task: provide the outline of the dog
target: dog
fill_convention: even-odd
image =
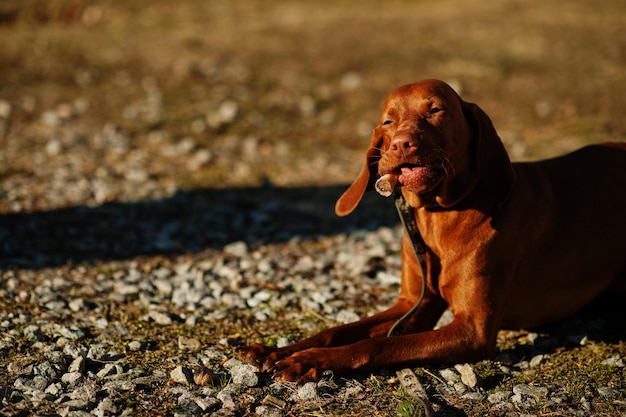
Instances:
[[[305,340],[280,348],[255,344],[243,350],[243,356],[280,380],[306,382],[320,379],[324,371],[331,370],[334,375],[427,364],[472,362],[492,357],[496,351],[496,337],[500,328],[530,328],[562,319],[578,311],[603,293],[626,294],[626,143],[611,143],[588,146],[558,158],[529,163],[512,163],[488,116],[475,104],[463,101],[451,87],[440,80],[426,80],[396,88],[384,102],[379,125],[374,129],[361,172],[335,205],[336,214],[343,217],[354,210],[365,192],[373,189],[377,180],[385,176],[392,188],[395,184],[410,207],[425,246],[423,273],[406,231],[402,242],[401,293],[392,308],[359,321],[324,330]],[[453,322],[436,330],[432,329],[447,307],[453,312]],[[401,333],[388,336],[393,325],[405,315]]]

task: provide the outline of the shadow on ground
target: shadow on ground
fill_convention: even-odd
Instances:
[[[565,319],[533,329],[538,336],[531,344],[519,344],[512,348],[503,351],[506,356],[513,363],[521,361],[527,361],[539,354],[550,354],[561,351],[576,349],[590,342],[617,343],[626,340],[626,329],[623,325],[623,297],[615,294],[605,294],[595,300],[581,311]]]
[[[359,229],[372,230],[382,226],[397,225],[398,220],[391,200],[369,193],[354,213],[347,217],[339,218],[334,213],[334,203],[347,186],[316,186],[292,188],[281,188],[268,186],[227,189],[204,189],[178,192],[171,197],[159,200],[124,203],[109,203],[94,207],[81,206],[43,212],[8,214],[0,216],[0,268],[43,268],[75,263],[131,259],[138,256],[173,255],[184,253],[197,253],[206,249],[215,249],[236,241],[243,241],[252,247],[263,244],[288,241],[296,237],[308,238],[349,232]]]

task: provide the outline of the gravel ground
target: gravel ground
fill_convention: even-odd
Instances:
[[[381,198],[367,198],[364,209],[352,219],[335,221],[329,208],[338,190],[333,187],[287,190],[269,186],[251,189],[178,193],[162,200],[4,216],[0,322],[2,363],[0,368],[2,415],[179,415],[253,415],[268,416],[339,414],[418,415],[420,408],[392,371],[342,378],[329,377],[316,384],[277,384],[237,358],[236,347],[258,341],[283,345],[317,331],[320,327],[349,322],[390,305],[399,290],[399,244],[402,231],[388,202]],[[576,397],[557,383],[529,377],[562,351],[584,346],[605,327],[596,319],[577,319],[542,333],[514,331],[500,333],[501,352],[496,361],[415,369],[439,415],[460,415],[477,407],[491,415],[540,415],[548,411],[563,415],[588,415],[603,400],[622,408],[623,388],[613,382],[623,377],[623,353],[607,350],[598,366],[609,378],[605,386],[600,380],[591,395]]]
[[[363,150],[384,93],[427,69],[475,95],[499,117],[504,139],[514,159],[565,150],[594,138],[623,137],[623,119],[614,115],[625,97],[613,86],[623,84],[623,38],[619,19],[622,2],[597,8],[590,45],[582,44],[577,19],[588,15],[581,3],[564,15],[564,26],[555,27],[542,11],[515,14],[520,24],[505,23],[500,36],[467,27],[467,12],[489,29],[501,21],[488,5],[466,11],[453,2],[420,23],[428,34],[436,27],[458,28],[427,39],[415,50],[397,47],[399,39],[412,39],[417,13],[405,13],[408,3],[386,9],[381,21],[377,5],[366,2],[352,24],[339,24],[354,4],[341,2],[329,10],[293,2],[154,2],[148,8],[126,2],[35,2],[23,9],[19,0],[0,4],[0,59],[6,60],[0,79],[0,416],[178,416],[423,415],[414,392],[391,370],[339,378],[329,374],[323,381],[302,385],[278,384],[238,359],[237,348],[255,342],[285,345],[327,327],[355,320],[390,306],[399,291],[401,230],[391,201],[371,194],[351,217],[338,219],[332,210],[336,199],[360,167]],[[626,337],[620,311],[591,312],[543,329],[500,331],[496,360],[410,369],[424,386],[438,416],[621,415],[626,414]],[[400,34],[384,31],[366,47],[356,48],[364,28],[393,24]],[[571,85],[600,73],[591,88],[574,95]],[[503,6],[507,15],[520,7],[514,1]],[[239,20],[254,22],[243,29],[232,23]],[[546,11],[562,17],[558,3]]]
[[[331,206],[339,187],[277,188],[269,184],[265,187],[172,193],[159,189],[165,196],[148,201],[126,202],[4,214],[0,231],[2,246],[0,286],[0,394],[2,415],[106,416],[111,415],[249,415],[270,416],[340,414],[417,415],[419,408],[391,370],[376,374],[327,379],[315,385],[276,384],[236,358],[236,347],[258,341],[286,344],[328,325],[352,321],[390,305],[398,291],[400,231],[390,206],[371,199],[367,212],[345,220],[334,219]],[[595,410],[600,414],[609,403],[613,410],[624,410],[624,345],[599,346],[600,372],[611,377],[587,394],[572,394],[557,382],[529,377],[563,350],[584,346],[598,326],[595,321],[569,322],[561,333],[502,332],[500,342],[505,348],[495,362],[415,369],[440,415],[461,415],[477,407],[492,415],[588,415]],[[132,189],[150,187],[150,181],[138,182]],[[16,197],[13,208],[24,203]],[[82,185],[73,184],[78,194]]]

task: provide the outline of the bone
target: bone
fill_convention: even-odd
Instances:
[[[375,185],[375,189],[381,196],[388,197],[392,195],[393,191],[398,180],[397,176],[389,173],[382,176],[376,181]]]

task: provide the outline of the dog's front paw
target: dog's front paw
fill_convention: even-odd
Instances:
[[[324,372],[328,370],[339,370],[338,364],[329,353],[330,349],[318,348],[312,348],[306,350],[297,352],[290,356],[276,362],[272,369],[274,371],[273,376],[276,380],[303,383],[312,381],[316,381],[322,378]]]
[[[275,363],[268,358],[279,349],[260,344],[254,344],[244,348],[239,349],[239,354],[241,359],[249,364],[257,366],[260,369],[265,371],[265,370]]]

